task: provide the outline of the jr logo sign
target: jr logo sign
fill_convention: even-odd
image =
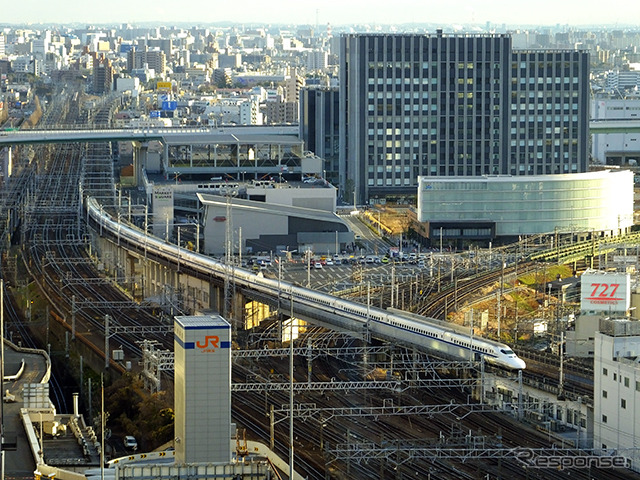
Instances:
[[[196,342],[196,346],[204,352],[213,352],[220,347],[220,341],[218,336],[211,336],[209,335],[204,337],[204,342],[198,341]]]

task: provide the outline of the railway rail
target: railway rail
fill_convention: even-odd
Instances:
[[[542,448],[551,446],[544,434],[515,423],[504,414],[481,414],[456,410],[434,413],[381,416],[372,422],[358,416],[326,418],[320,422],[310,417],[303,421],[304,406],[313,404],[319,409],[352,408],[362,405],[380,407],[386,404],[408,406],[445,405],[453,401],[461,405],[469,404],[469,391],[464,388],[408,388],[345,392],[307,391],[296,394],[296,467],[310,479],[337,478],[439,478],[448,479],[496,477],[533,478],[589,478],[589,472],[524,471],[518,459],[502,457],[486,461],[462,461],[449,458],[422,458],[410,452],[431,442],[446,440],[449,446],[472,438],[479,448],[490,449],[498,439],[503,447],[515,448],[521,446]],[[75,199],[80,198],[77,186],[84,177],[83,188],[94,191],[102,198],[115,198],[114,192],[101,175],[107,175],[113,157],[107,144],[94,144],[80,149],[68,146],[53,152],[45,173],[34,172],[25,180],[32,183],[21,233],[25,263],[43,291],[48,292],[50,303],[58,307],[50,315],[71,332],[71,315],[75,315],[76,339],[86,343],[99,352],[103,344],[104,315],[109,315],[118,326],[157,325],[157,317],[103,278],[87,259],[85,237],[78,223]],[[233,418],[256,437],[270,443],[270,409],[288,405],[287,391],[263,390],[233,393]],[[365,369],[360,361],[329,357],[326,362],[314,361],[311,380],[318,382],[352,382],[369,378],[381,368]],[[283,361],[274,358],[256,360],[236,359],[233,368],[233,381],[240,384],[259,377],[270,381],[286,381],[288,374],[283,371]],[[360,461],[339,458],[335,452],[344,445],[362,452],[369,445],[371,450],[395,449],[395,454]],[[285,459],[288,455],[288,434],[282,422],[273,426],[274,447]],[[423,369],[411,370],[416,361],[413,352],[408,352],[406,360],[395,364],[400,377],[412,375],[428,375]],[[294,383],[306,383],[309,370],[308,358],[296,357]],[[119,333],[114,340],[132,354],[139,354],[138,338]],[[458,285],[457,298],[451,298],[452,291],[444,292],[439,302],[449,306],[465,299],[464,286]],[[299,346],[311,341],[323,344],[321,331],[313,329],[299,340]],[[171,349],[172,340],[160,335],[157,341]],[[340,339],[334,343],[340,348],[355,340]],[[55,177],[66,171],[67,176],[68,186]],[[601,478],[613,478],[620,472],[602,472]],[[67,209],[54,208],[56,199],[64,201]],[[483,281],[496,281],[494,272]],[[265,343],[256,342],[256,348],[264,348]],[[444,372],[430,372],[429,375],[444,375]]]

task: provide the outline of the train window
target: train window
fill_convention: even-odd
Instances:
[[[500,352],[506,355],[512,355],[515,353],[512,350],[508,349],[501,349]]]

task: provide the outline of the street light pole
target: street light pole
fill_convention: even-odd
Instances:
[[[180,267],[180,236],[181,228],[179,225],[177,228],[177,246],[178,250],[177,257],[177,270],[179,273]]]
[[[145,215],[144,220],[145,240],[144,248],[145,254],[145,261],[147,257],[147,248],[148,228],[148,206],[149,205],[145,204]]]
[[[199,236],[200,230],[200,225],[198,219],[196,219],[196,249],[197,253],[200,253],[200,234]]]

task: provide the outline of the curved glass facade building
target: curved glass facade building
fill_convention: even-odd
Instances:
[[[535,176],[492,176],[470,177],[420,177],[418,191],[418,221],[446,229],[444,236],[476,238],[505,237],[565,231],[608,231],[612,234],[626,230],[633,225],[633,173],[629,171],[615,171],[605,170],[585,173]]]

